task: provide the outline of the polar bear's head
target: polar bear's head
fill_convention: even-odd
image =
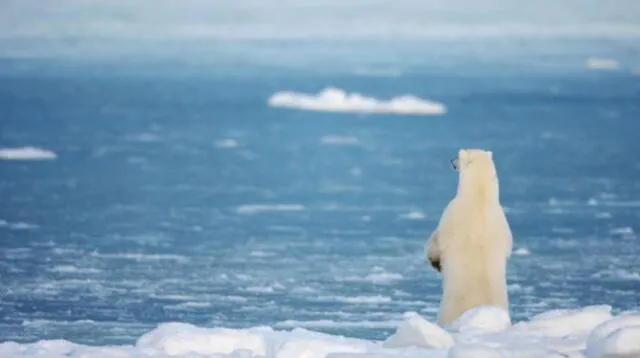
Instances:
[[[458,193],[472,191],[476,193],[493,194],[497,195],[497,175],[491,151],[476,149],[462,149],[458,151],[458,156],[452,160],[452,164],[455,170],[459,172],[459,180]]]

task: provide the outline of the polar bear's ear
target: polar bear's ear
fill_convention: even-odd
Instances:
[[[492,158],[493,154],[492,151],[486,151],[489,159],[493,159],[493,156]]]

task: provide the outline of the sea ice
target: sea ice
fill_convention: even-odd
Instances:
[[[640,312],[626,312],[612,318],[610,306],[591,306],[573,310],[555,310],[536,316],[531,320],[510,325],[507,313],[498,308],[480,307],[467,312],[448,331],[428,321],[414,312],[406,313],[396,332],[383,342],[379,342],[320,333],[298,328],[291,330],[275,330],[270,327],[257,327],[245,329],[204,328],[185,323],[164,323],[140,337],[134,345],[114,346],[85,346],[62,340],[46,340],[22,345],[11,341],[0,343],[0,357],[25,358],[116,358],[152,357],[157,358],[181,357],[198,358],[210,357],[223,358],[390,358],[394,357],[413,358],[618,358],[640,357]],[[297,326],[297,324],[281,324],[280,327]],[[330,321],[331,325],[340,326],[340,322]]]

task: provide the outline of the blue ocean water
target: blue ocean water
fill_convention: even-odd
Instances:
[[[610,303],[618,312],[640,306],[640,141],[640,78],[633,73],[634,52],[605,43],[521,43],[507,45],[499,43],[376,46],[372,44],[225,44],[209,57],[113,60],[9,59],[0,60],[0,148],[34,146],[56,152],[58,159],[47,161],[0,161],[0,339],[24,342],[56,338],[91,344],[129,343],[161,322],[178,321],[211,327],[242,327],[268,325],[283,329],[299,327],[378,340],[393,332],[404,311],[415,311],[434,319],[438,308],[441,280],[425,263],[423,246],[458,184],[449,162],[460,147],[492,149],[500,177],[501,195],[514,234],[516,251],[509,263],[509,286],[512,316],[516,321],[552,309]],[[267,98],[279,90],[316,93],[329,85],[379,98],[410,94],[444,103],[449,111],[443,116],[362,115],[288,110],[268,107]],[[584,67],[588,56],[613,56],[621,62],[620,70],[595,70]]]

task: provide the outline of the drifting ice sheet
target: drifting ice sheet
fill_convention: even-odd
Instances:
[[[71,357],[114,358],[153,357],[157,358],[180,357],[198,358],[202,357],[231,358],[255,357],[280,358],[390,358],[394,357],[413,358],[491,358],[495,357],[534,358],[615,358],[640,357],[640,312],[627,312],[612,318],[610,306],[593,306],[582,309],[553,311],[534,317],[528,322],[521,322],[511,326],[505,312],[495,308],[483,307],[471,311],[452,326],[456,329],[444,330],[414,313],[407,313],[395,334],[383,343],[329,335],[298,328],[288,331],[278,331],[268,327],[244,329],[202,328],[183,323],[166,323],[139,338],[134,346],[114,346],[92,347],[72,343],[64,340],[42,341],[30,344],[20,344],[13,342],[0,343],[0,357],[29,358]],[[295,321],[291,321],[289,326],[296,326]]]
[[[422,99],[411,95],[405,95],[393,98],[387,101],[364,96],[358,93],[348,93],[341,89],[332,87],[328,87],[316,95],[285,91],[276,93],[268,100],[268,104],[273,107],[315,111],[332,112],[385,114],[418,115],[440,115],[446,113],[446,108],[443,104],[436,102]]]
[[[10,148],[0,148],[0,159],[5,160],[49,160],[56,159],[57,155],[53,152],[48,150],[41,149],[36,147],[28,147]]]

